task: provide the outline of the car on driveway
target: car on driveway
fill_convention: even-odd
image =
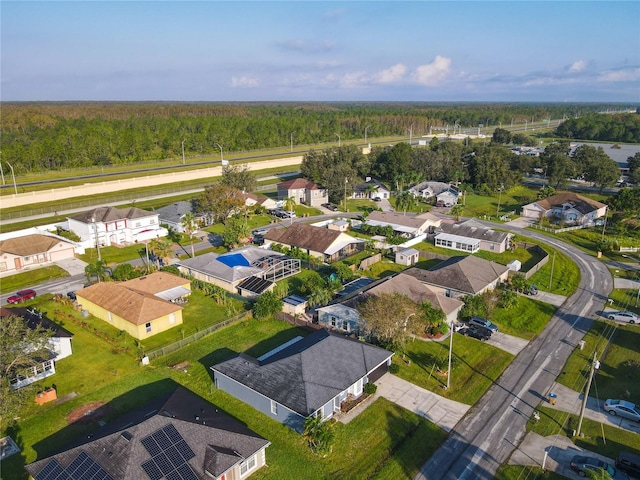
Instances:
[[[333,212],[338,211],[338,207],[330,203],[325,203],[321,205],[321,206]]]
[[[632,312],[624,311],[620,311],[616,312],[607,312],[607,318],[611,320],[621,321],[625,321],[632,324],[636,323],[639,319],[638,315]]]
[[[27,289],[16,292],[14,295],[9,296],[7,299],[7,303],[12,304],[21,303],[36,297],[36,292],[31,289]]]
[[[621,416],[621,417],[640,422],[640,408],[636,405],[634,403],[623,400],[613,399],[607,399],[605,402],[603,407],[605,411],[614,416],[617,415]]]
[[[472,325],[482,327],[491,331],[492,332],[498,332],[498,327],[487,319],[486,319],[482,317],[474,316],[469,320],[469,324]]]
[[[490,339],[491,335],[491,331],[482,327],[474,325],[470,325],[469,327],[461,329],[459,333],[482,341],[486,341]]]
[[[621,472],[619,472],[612,466],[606,462],[594,457],[580,455],[576,455],[572,457],[570,465],[571,469],[577,472],[579,476],[585,477],[587,475],[587,471],[595,471],[601,468],[609,474],[611,478],[617,480],[628,479],[627,475]]]

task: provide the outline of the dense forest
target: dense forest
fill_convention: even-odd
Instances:
[[[425,135],[432,127],[455,126],[469,127],[506,125],[570,117],[613,109],[622,109],[621,105],[585,104],[474,104],[436,103],[103,103],[82,102],[40,103],[5,103],[1,104],[0,132],[2,136],[2,159],[14,166],[16,174],[41,171],[102,165],[126,164],[181,157],[183,141],[186,157],[217,154],[221,145],[227,153],[289,146],[291,141],[296,145],[312,145],[336,141],[336,134],[344,141],[364,138],[366,129],[369,138],[396,135]]]
[[[577,118],[569,119],[559,125],[555,132],[558,137],[573,139],[628,143],[640,143],[640,115],[636,113],[632,114],[625,114],[605,115],[591,114]]]

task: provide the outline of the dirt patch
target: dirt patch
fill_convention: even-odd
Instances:
[[[105,416],[107,412],[107,407],[105,403],[97,401],[89,403],[75,409],[67,415],[67,423],[76,423],[87,424],[97,420]]]

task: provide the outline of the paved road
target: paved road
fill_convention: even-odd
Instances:
[[[518,234],[525,235],[549,244],[571,257],[581,270],[581,282],[577,291],[558,310],[542,333],[521,351],[497,381],[454,429],[449,437],[422,468],[415,479],[493,479],[498,468],[511,454],[524,438],[526,422],[539,402],[545,398],[571,352],[592,324],[595,313],[601,309],[612,287],[612,278],[604,265],[577,249],[545,236],[513,227],[502,225]]]

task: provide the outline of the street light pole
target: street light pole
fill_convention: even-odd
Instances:
[[[290,150],[292,153],[293,149],[293,136],[294,132],[291,132],[290,137]]]
[[[95,221],[95,217],[92,217],[92,223],[94,228],[94,232],[96,239],[96,245],[98,257],[98,261],[101,261],[101,255],[99,241],[98,233],[97,229],[97,225]]]
[[[14,191],[16,195],[18,194],[17,189],[15,177],[14,170],[12,166],[12,165],[7,162],[7,165],[10,167],[12,175],[14,187]]]
[[[223,163],[224,165],[223,150],[223,149],[221,145],[217,143],[214,144],[220,149],[221,159],[221,163]]]
[[[347,188],[348,178],[346,177],[345,176],[344,194],[344,203],[345,213],[347,210]]]
[[[366,128],[365,126],[364,133],[364,141],[366,147],[367,144],[367,130],[372,126],[367,126]]]
[[[185,140],[182,140],[181,144],[182,146],[182,160],[183,166],[185,163],[185,159],[184,144]]]
[[[453,320],[450,325],[450,337],[449,354],[448,363],[447,380],[447,384],[446,389],[448,390],[450,387],[450,382],[452,363],[452,356],[453,334],[454,336]]]
[[[339,142],[338,146],[340,149],[341,145],[341,139],[340,135],[336,133],[335,135],[338,137]]]
[[[501,194],[503,187],[503,185],[501,185],[499,189],[499,199],[496,212],[496,220],[499,216],[499,212],[501,200]]]
[[[578,424],[575,436],[580,436],[580,433],[585,410],[590,388],[595,371],[595,370],[599,369],[600,362],[596,360],[596,352],[594,351],[592,363],[585,392],[583,396],[583,401],[581,407]]]

